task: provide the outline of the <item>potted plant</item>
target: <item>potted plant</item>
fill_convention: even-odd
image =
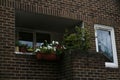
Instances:
[[[35,53],[38,60],[42,60],[41,59],[45,60],[54,61],[55,60],[59,60],[62,53],[63,53],[64,49],[65,49],[63,45],[60,45],[58,41],[53,41],[50,43],[49,43],[45,40],[43,44],[35,49]]]
[[[19,46],[22,44],[18,41],[16,41],[15,44],[15,51],[18,52],[19,52]]]
[[[25,53],[23,52],[27,52],[27,44],[21,44],[19,47],[19,51]]]
[[[90,48],[90,34],[88,30],[84,28],[81,28],[77,26],[75,27],[75,31],[71,33],[67,30],[65,32],[63,40],[63,43],[67,50],[75,50],[76,49],[83,53],[87,53],[89,48]]]
[[[58,44],[60,43],[57,41],[53,41],[50,43],[49,43],[45,40],[43,44],[35,49],[35,51],[37,59],[51,60],[55,60],[60,58],[58,57],[63,53],[64,53],[65,50],[69,50],[69,51],[73,50],[77,50],[78,52],[78,50],[82,53],[87,53],[89,48],[90,48],[90,35],[87,29],[78,27],[77,25],[75,28],[75,31],[71,33],[67,31],[66,31],[63,38],[62,44]]]
[[[34,51],[33,47],[28,46],[27,48],[27,52],[34,52]]]

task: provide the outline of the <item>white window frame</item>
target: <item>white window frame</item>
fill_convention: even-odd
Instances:
[[[114,68],[118,68],[118,61],[116,47],[115,36],[114,32],[114,28],[112,27],[103,25],[95,24],[94,27],[95,31],[95,35],[96,47],[96,51],[99,52],[98,49],[98,44],[97,31],[98,29],[110,31],[111,33],[112,49],[113,49],[113,62],[105,62],[105,67]]]

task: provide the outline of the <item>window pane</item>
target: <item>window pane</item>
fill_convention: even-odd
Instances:
[[[101,52],[106,56],[112,61],[113,61],[113,52],[112,48],[111,35],[110,31],[102,30],[97,30],[98,42],[98,48],[99,52]]]
[[[19,40],[22,44],[26,44],[28,47],[33,47],[33,33],[23,32],[19,32]]]
[[[42,44],[46,39],[49,44],[50,40],[50,34],[44,33],[36,33],[36,46],[41,46],[41,42]]]

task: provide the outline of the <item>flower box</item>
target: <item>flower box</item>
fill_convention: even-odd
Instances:
[[[60,56],[58,56],[54,53],[49,53],[51,54],[47,53],[43,53],[37,52],[36,54],[36,58],[39,60],[44,60],[51,61],[55,61],[60,59]]]
[[[41,44],[43,45],[37,46],[37,48],[35,50],[36,58],[39,60],[43,60],[52,61],[59,60],[60,59],[62,54],[64,53],[64,49],[65,49],[64,45],[59,44],[59,42],[55,41],[51,41],[53,42],[48,44],[46,40],[45,41],[45,42]]]

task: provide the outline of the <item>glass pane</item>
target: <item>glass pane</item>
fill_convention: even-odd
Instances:
[[[36,46],[41,46],[42,42],[43,43],[46,39],[49,44],[50,40],[50,34],[44,33],[36,33]]]
[[[33,33],[23,32],[19,32],[19,42],[21,42],[23,44],[27,45],[29,47],[33,47]]]
[[[97,30],[98,42],[98,48],[99,52],[101,52],[112,61],[113,61],[113,52],[112,47],[111,36],[111,32],[106,30]]]

